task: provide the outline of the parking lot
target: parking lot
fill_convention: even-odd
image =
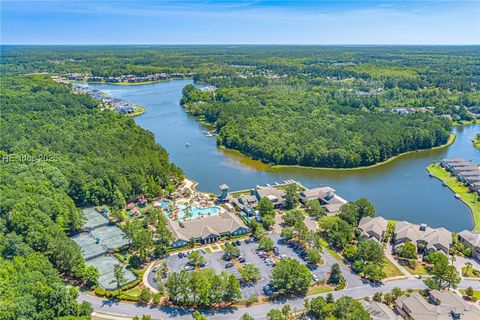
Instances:
[[[251,295],[259,295],[263,294],[262,290],[270,281],[272,266],[268,266],[265,262],[256,252],[259,244],[255,242],[247,243],[243,239],[238,247],[240,251],[240,255],[244,257],[245,261],[242,265],[249,263],[253,264],[259,268],[262,278],[254,284],[249,286],[242,286],[241,289],[243,297],[247,297]],[[311,269],[312,274],[319,280],[327,277],[332,264],[339,263],[342,272],[347,281],[349,287],[355,287],[362,284],[361,279],[345,266],[330,254],[324,250],[322,257],[325,263],[321,266]],[[225,271],[233,274],[240,279],[241,277],[235,265],[226,269],[225,265],[229,262],[222,259],[224,251],[217,251],[209,253],[201,249],[194,249],[200,251],[204,257],[206,262],[205,267],[211,268],[217,272]],[[301,259],[294,249],[282,243],[280,235],[273,233],[268,235],[274,242],[278,250],[278,258],[283,256],[297,259],[304,264],[308,263]],[[185,268],[189,261],[188,257],[181,257],[177,254],[172,254],[165,259],[169,272],[178,272]],[[156,288],[155,273],[151,272],[148,276],[149,284]]]

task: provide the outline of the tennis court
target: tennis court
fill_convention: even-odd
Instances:
[[[125,283],[133,282],[136,278],[136,275],[130,271],[114,257],[108,256],[101,256],[87,261],[87,265],[91,265],[95,266],[98,270],[100,274],[99,280],[99,284],[102,288],[110,290],[115,290],[117,287],[113,271],[116,264],[120,264],[125,272]]]

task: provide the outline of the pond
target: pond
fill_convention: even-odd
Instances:
[[[474,148],[470,139],[480,131],[480,124],[453,128],[457,138],[454,144],[446,148],[410,153],[383,165],[369,169],[352,171],[322,170],[299,168],[274,168],[231,151],[217,147],[215,137],[208,137],[204,132],[208,129],[194,118],[188,115],[179,104],[182,87],[193,82],[190,80],[180,80],[151,84],[126,86],[97,84],[92,86],[105,92],[114,97],[122,98],[141,105],[147,109],[147,113],[135,118],[137,123],[144,128],[154,133],[157,142],[169,152],[171,160],[185,171],[187,176],[198,182],[198,190],[219,193],[218,186],[223,183],[229,184],[231,190],[251,188],[259,184],[278,182],[291,179],[299,181],[308,187],[329,186],[337,190],[338,194],[348,200],[355,200],[361,197],[366,197],[375,205],[378,214],[390,219],[411,221],[417,223],[426,223],[434,227],[443,226],[453,231],[473,228],[473,221],[468,207],[454,197],[452,192],[443,186],[437,179],[429,177],[425,167],[433,161],[445,157],[462,157],[476,163],[480,163],[480,151]]]

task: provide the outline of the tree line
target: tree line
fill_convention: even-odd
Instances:
[[[166,151],[155,143],[153,135],[140,128],[129,118],[110,112],[100,112],[95,101],[84,95],[73,95],[67,86],[55,83],[45,76],[2,75],[0,82],[2,89],[0,96],[0,152],[1,160],[0,203],[0,270],[2,286],[0,319],[52,319],[63,316],[88,314],[88,309],[76,303],[76,289],[65,287],[60,276],[66,277],[76,283],[91,286],[96,284],[99,271],[86,265],[79,248],[68,236],[78,231],[86,220],[78,206],[89,204],[106,204],[119,207],[138,194],[152,195],[174,186],[182,177],[182,171],[170,163]]]

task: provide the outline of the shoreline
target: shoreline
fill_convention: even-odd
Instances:
[[[218,148],[225,150],[229,152],[235,153],[245,157],[253,161],[257,161],[263,165],[275,170],[280,169],[296,168],[303,169],[311,170],[332,171],[349,171],[366,170],[381,166],[387,164],[396,160],[406,155],[418,152],[429,151],[441,149],[448,147],[454,143],[456,139],[456,134],[451,133],[447,143],[442,145],[427,149],[422,149],[404,152],[388,159],[384,161],[367,166],[356,167],[348,168],[340,168],[318,167],[313,167],[297,165],[273,165],[265,163],[260,160],[256,160],[238,150],[228,148],[218,144]]]
[[[465,198],[465,194],[473,195],[471,196],[475,199],[478,197],[473,193],[469,192],[467,187],[463,186],[463,183],[460,187],[459,182],[456,177],[451,177],[449,173],[439,166],[438,162],[437,164],[430,164],[426,169],[432,177],[437,179],[445,184],[453,193],[453,195],[458,195],[460,200],[467,206],[471,214],[473,221],[474,226],[472,231],[480,231],[480,206],[476,200],[473,204]],[[436,169],[442,170],[442,173],[448,174],[448,178],[442,178],[442,176],[438,173]],[[456,192],[454,189],[457,188],[461,188],[462,192]],[[473,207],[476,205],[478,208]]]
[[[66,81],[76,82],[80,82],[90,84],[97,84],[112,85],[127,86],[144,85],[153,84],[161,82],[166,82],[180,80],[192,80],[192,78],[168,78],[170,79],[153,80],[149,81],[137,82],[102,82],[86,81],[82,81],[68,80]]]

